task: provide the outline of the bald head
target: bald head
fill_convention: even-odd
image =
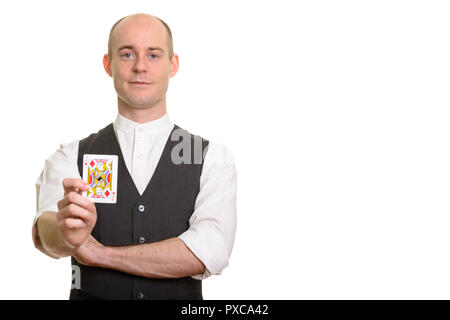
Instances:
[[[126,16],[118,20],[112,27],[110,31],[108,43],[108,55],[112,61],[113,58],[115,42],[117,30],[121,28],[122,25],[127,23],[148,24],[158,24],[162,26],[165,30],[165,35],[168,53],[169,60],[172,59],[173,53],[173,40],[171,31],[168,25],[164,21],[157,17],[153,16],[149,14],[141,13],[137,13],[130,15]]]

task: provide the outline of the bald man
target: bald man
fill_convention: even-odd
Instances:
[[[37,197],[37,213],[33,223],[32,234],[35,247],[52,258],[71,257],[72,267],[72,284],[69,299],[203,299],[202,280],[212,275],[218,275],[227,267],[234,241],[236,226],[236,170],[231,152],[224,146],[194,135],[170,121],[166,108],[166,97],[169,81],[178,71],[179,57],[173,51],[172,33],[167,24],[157,17],[141,13],[125,17],[116,22],[111,29],[108,44],[108,53],[103,56],[104,69],[113,80],[117,96],[118,113],[114,122],[83,139],[64,144],[46,160],[44,168],[36,183]],[[118,156],[116,203],[94,203],[82,193],[90,188],[83,177],[83,156],[91,154]]]

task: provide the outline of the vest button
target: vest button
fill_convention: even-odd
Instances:
[[[145,242],[145,238],[144,237],[140,237],[139,239],[139,243],[142,244]]]
[[[144,205],[140,205],[139,204],[138,209],[140,212],[144,212],[145,210],[145,206]]]
[[[144,298],[144,294],[141,292],[140,291],[137,295],[138,300],[139,299],[143,299]]]

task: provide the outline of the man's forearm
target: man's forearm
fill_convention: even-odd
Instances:
[[[54,258],[57,258],[70,256],[74,253],[74,249],[68,247],[62,240],[57,230],[56,212],[44,212],[39,218],[34,228],[33,233],[33,239],[36,248],[37,248],[46,254]]]
[[[100,261],[98,266],[113,269],[140,276],[150,278],[177,278],[195,275],[204,273],[205,269],[204,265],[189,249],[181,239],[177,238],[171,238],[158,242],[140,245],[117,247],[104,247],[104,252],[102,261]]]

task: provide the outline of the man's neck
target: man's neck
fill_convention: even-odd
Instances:
[[[119,99],[118,100],[118,112],[124,117],[135,122],[140,123],[144,123],[152,121],[160,118],[167,113],[166,108],[165,101],[161,101],[161,102],[148,108],[134,108],[129,106]]]

